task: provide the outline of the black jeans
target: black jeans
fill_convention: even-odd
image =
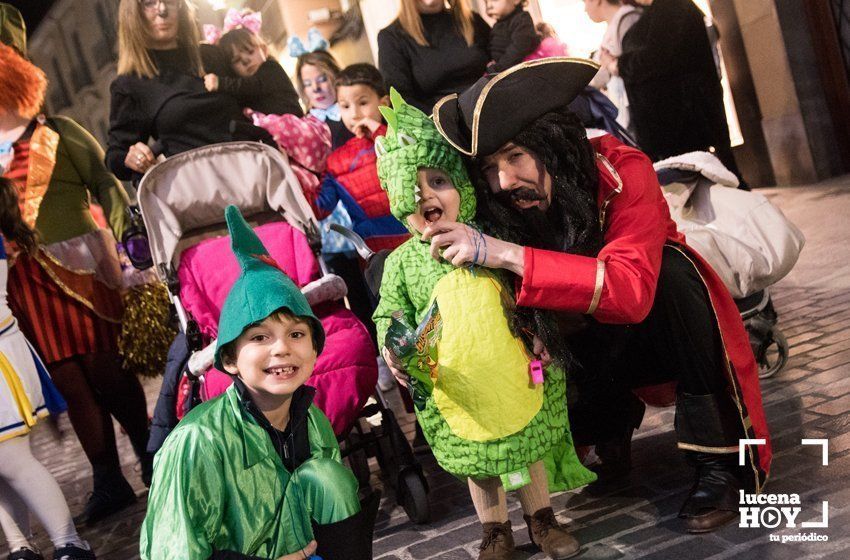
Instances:
[[[570,403],[570,419],[572,432],[577,444],[588,445],[607,441],[621,435],[628,427],[636,398],[631,389],[677,380],[679,393],[694,395],[720,394],[728,384],[723,363],[725,358],[716,320],[706,289],[694,265],[677,249],[665,245],[655,298],[651,310],[643,322],[632,325],[602,324],[591,319],[587,328],[569,338],[571,350],[581,365],[579,369],[568,373],[572,388],[577,389],[577,400]]]

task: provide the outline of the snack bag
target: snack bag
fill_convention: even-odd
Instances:
[[[405,319],[402,311],[397,311],[393,313],[386,337],[385,346],[393,352],[402,362],[410,378],[414,405],[420,410],[424,409],[426,399],[432,393],[437,373],[437,345],[440,337],[442,324],[438,306],[435,300],[429,309],[420,325],[414,329]]]

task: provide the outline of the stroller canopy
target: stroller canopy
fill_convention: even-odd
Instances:
[[[178,265],[177,253],[179,241],[190,232],[218,226],[224,232],[224,210],[228,204],[236,205],[247,218],[263,213],[274,212],[282,216],[291,225],[305,234],[312,243],[319,234],[318,224],[285,155],[270,146],[252,142],[231,142],[203,147],[176,155],[153,167],[140,182],[137,198],[148,234],[152,258],[158,272],[162,272],[160,265]]]

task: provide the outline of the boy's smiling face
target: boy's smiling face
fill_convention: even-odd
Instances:
[[[460,196],[449,176],[441,170],[432,168],[420,168],[417,175],[421,198],[417,206],[417,212],[407,217],[409,224],[417,231],[421,233],[426,227],[438,221],[453,222],[457,221],[460,205]]]
[[[239,375],[257,405],[269,404],[288,399],[312,374],[317,358],[310,324],[303,319],[279,312],[246,329],[233,344],[233,357],[229,356],[223,358],[224,368],[232,375]]]

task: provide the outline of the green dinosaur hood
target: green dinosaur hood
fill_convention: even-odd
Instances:
[[[386,135],[376,140],[377,170],[383,189],[387,192],[392,213],[417,239],[420,235],[408,223],[406,218],[416,212],[420,197],[417,176],[419,168],[428,167],[442,170],[448,174],[460,196],[459,222],[468,223],[474,219],[476,208],[474,189],[469,179],[460,153],[451,146],[439,133],[431,119],[420,110],[406,103],[395,89],[391,88],[390,93],[392,107],[380,107],[381,112],[387,123]]]

